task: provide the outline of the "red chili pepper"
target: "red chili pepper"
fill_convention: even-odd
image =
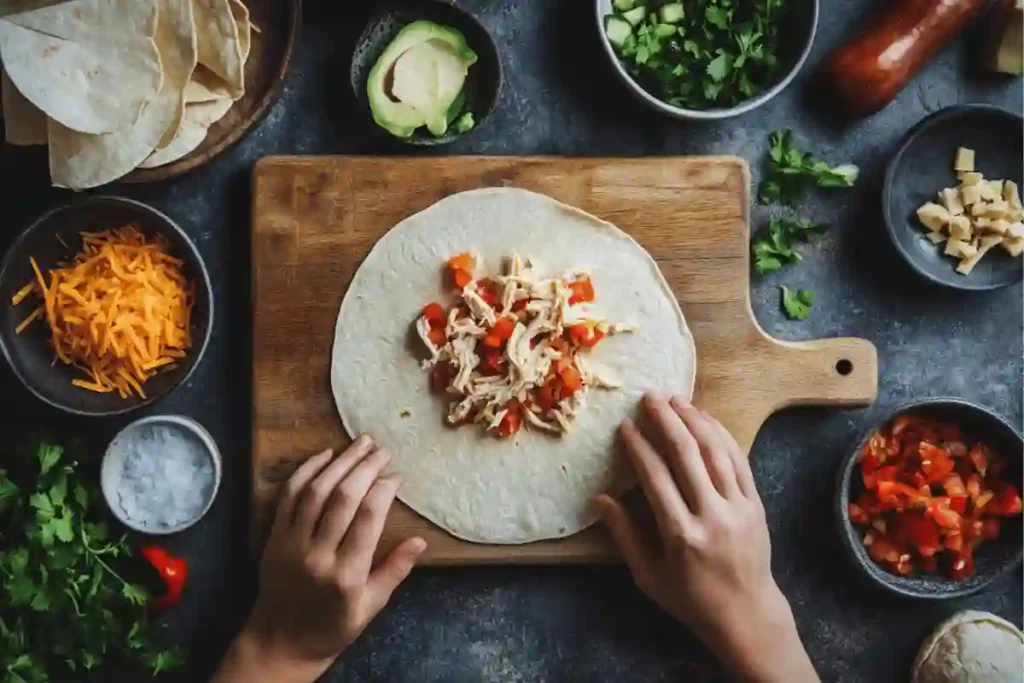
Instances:
[[[146,546],[141,549],[141,553],[158,573],[166,586],[166,590],[163,595],[152,598],[149,605],[150,609],[157,612],[161,612],[176,604],[180,600],[188,575],[188,566],[186,560],[172,556],[164,548],[157,546]]]

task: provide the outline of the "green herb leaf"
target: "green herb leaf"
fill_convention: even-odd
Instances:
[[[182,665],[186,660],[185,653],[179,648],[168,650],[145,655],[143,660],[146,665],[150,667],[154,675]]]
[[[784,286],[781,286],[782,296],[782,306],[787,317],[791,319],[801,319],[806,318],[809,314],[814,301],[814,292],[807,290],[799,290],[795,292]]]
[[[148,599],[148,593],[143,587],[127,583],[122,586],[122,594],[130,603],[137,605],[144,605]]]
[[[792,145],[792,131],[786,129],[772,133],[769,137],[768,157],[770,162],[768,171],[758,190],[759,201],[765,204],[772,203],[793,204],[802,197],[808,187],[812,185],[820,187],[852,187],[860,172],[854,164],[844,164],[834,167],[806,152],[797,148]]]
[[[63,452],[62,448],[58,446],[44,443],[40,445],[37,454],[40,465],[40,476],[45,476],[59,462]]]
[[[758,232],[752,243],[752,252],[754,259],[754,269],[761,275],[779,270],[785,265],[802,260],[802,256],[794,247],[795,242],[807,241],[827,229],[826,225],[813,223],[812,221],[774,217],[769,220],[767,228]]]

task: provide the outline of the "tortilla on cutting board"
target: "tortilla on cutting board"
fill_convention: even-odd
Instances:
[[[47,116],[22,95],[10,80],[5,70],[0,72],[0,97],[2,97],[2,105],[6,142],[17,146],[43,145],[47,143]]]
[[[343,424],[351,436],[366,431],[393,454],[392,467],[405,478],[398,497],[420,514],[459,538],[474,542],[512,544],[569,536],[595,522],[589,501],[600,491],[623,492],[634,484],[628,465],[617,452],[616,429],[645,391],[692,396],[696,358],[694,342],[675,297],[651,256],[629,235],[609,223],[540,194],[513,188],[490,188],[455,194],[400,222],[378,241],[357,271],[340,307],[332,356],[331,386]],[[606,319],[637,325],[635,333],[611,336],[594,349],[592,358],[624,383],[623,389],[591,393],[571,432],[559,438],[524,430],[502,441],[472,427],[450,428],[444,425],[445,403],[430,392],[427,374],[420,367],[421,356],[408,341],[411,326],[426,302],[446,300],[442,285],[443,264],[452,255],[468,251],[481,255],[480,272],[497,273],[503,258],[515,252],[556,273],[574,267],[588,267],[597,295],[594,307]]]
[[[156,29],[157,14],[155,4],[138,0],[77,0],[71,2],[10,16],[0,21],[0,57],[11,80],[21,93],[48,116],[69,129],[92,134],[112,133],[132,126],[161,87],[163,72],[153,35]]]
[[[164,73],[160,90],[143,111],[141,116],[130,128],[105,135],[93,135],[74,131],[51,118],[48,129],[50,172],[54,185],[76,189],[83,189],[101,185],[121,177],[137,167],[153,152],[169,130],[176,135],[183,115],[184,91],[197,62],[197,40],[193,21],[191,0],[154,0],[159,12],[159,20],[155,36]]]

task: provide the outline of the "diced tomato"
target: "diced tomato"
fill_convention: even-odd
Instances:
[[[472,276],[468,271],[460,269],[454,269],[451,271],[453,284],[456,289],[461,290],[473,280]]]
[[[960,552],[964,546],[964,538],[962,534],[958,533],[949,533],[945,535],[944,543],[944,547],[948,550],[955,552]]]
[[[522,425],[522,420],[521,407],[518,401],[513,400],[506,404],[505,409],[507,411],[499,423],[495,431],[498,436],[502,438],[507,438],[518,432]]]
[[[921,442],[918,449],[921,460],[921,468],[928,483],[940,483],[953,471],[955,464],[951,457],[942,449],[927,442]]]
[[[995,517],[986,517],[982,522],[981,538],[988,541],[994,540],[998,538],[1001,524],[999,519]]]
[[[884,537],[876,537],[871,544],[867,546],[867,551],[870,557],[877,562],[889,562],[894,563],[898,561],[901,554],[896,545],[891,541]]]
[[[582,378],[576,368],[571,364],[567,364],[559,370],[559,374],[563,382],[565,395],[571,395],[582,387]]]
[[[886,466],[878,469],[869,475],[866,471],[862,476],[865,488],[869,489],[873,489],[877,488],[878,483],[882,481],[894,481],[900,472],[896,466]]]
[[[481,342],[483,345],[488,347],[498,349],[502,346],[503,340],[500,338],[492,334],[489,334],[482,339]]]
[[[582,324],[568,327],[570,340],[575,346],[591,348],[597,345],[607,334],[597,327],[595,323],[591,322]]]
[[[968,456],[974,468],[983,479],[985,477],[988,467],[988,456],[984,447],[980,444],[974,444],[969,451]]]
[[[968,454],[967,446],[963,442],[956,440],[945,442],[944,447],[951,456],[955,458],[962,458]]]
[[[952,552],[951,565],[949,575],[951,579],[959,581],[966,579],[974,573],[974,562],[972,553],[965,548],[962,552]]]
[[[922,558],[921,563],[921,569],[926,572],[937,572],[939,568],[938,563],[938,558],[937,554],[932,556]]]
[[[927,514],[940,526],[946,529],[957,530],[960,528],[961,520],[961,516],[950,508],[950,502],[948,498],[942,497],[937,497],[927,506]]]
[[[536,391],[535,400],[542,411],[547,411],[554,407],[563,397],[563,386],[561,377],[555,376],[550,379]]]
[[[957,474],[952,474],[944,481],[943,486],[946,492],[951,498],[960,497],[966,498],[967,492],[965,485],[961,477]]]
[[[916,548],[921,555],[928,556],[935,554],[941,547],[939,529],[935,522],[919,513],[909,513],[901,516],[899,525],[901,534]]]
[[[968,498],[965,496],[950,496],[950,509],[961,515],[966,514]]]
[[[477,291],[480,297],[492,307],[496,307],[500,302],[500,296],[497,284],[489,278],[484,278],[477,282]]]
[[[480,361],[477,367],[481,374],[487,376],[493,376],[502,375],[505,370],[506,362],[502,357],[500,351],[490,349],[478,350]]]
[[[463,252],[448,259],[447,264],[450,269],[454,271],[460,270],[471,274],[474,269],[475,265],[473,254],[469,252]]]
[[[966,489],[968,494],[972,500],[976,500],[981,494],[981,478],[976,474],[970,474],[966,481]]]
[[[855,503],[850,503],[848,508],[851,521],[856,524],[868,524],[871,520],[867,512],[859,505]]]
[[[431,370],[430,379],[431,390],[437,393],[442,393],[446,392],[448,386],[454,376],[455,370],[453,364],[446,362],[440,362],[435,364]]]
[[[503,317],[498,319],[490,331],[490,335],[496,337],[501,340],[506,340],[510,338],[515,330],[516,322],[513,318]]]
[[[585,279],[569,283],[569,287],[572,292],[569,302],[570,305],[585,302],[592,302],[595,298],[595,292],[592,283],[590,279]]]
[[[875,454],[866,449],[860,455],[861,468],[864,474],[870,474],[879,468],[880,464],[879,460],[875,455]]]
[[[526,311],[525,310],[529,302],[529,298],[524,298],[518,300],[514,302],[511,309],[514,312]]]
[[[441,325],[445,324],[445,313],[443,307],[435,301],[424,306],[421,313],[422,317],[425,318],[430,326]]]
[[[889,498],[895,498],[899,496],[904,496],[910,499],[915,499],[921,496],[919,490],[900,482],[890,481],[879,481],[877,487],[878,496],[880,500],[884,501]]]
[[[445,333],[444,328],[435,326],[430,328],[427,335],[429,340],[436,346],[443,346],[447,340]]]
[[[1010,484],[1004,484],[996,494],[990,505],[985,510],[991,514],[1002,516],[1014,516],[1022,512],[1022,501],[1015,488]]]

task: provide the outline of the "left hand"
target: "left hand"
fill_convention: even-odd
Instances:
[[[337,458],[329,449],[300,465],[287,484],[261,561],[259,594],[248,622],[214,680],[223,683],[230,681],[312,681],[319,677],[339,654],[352,643],[384,606],[412,569],[427,543],[417,536],[406,540],[375,568],[371,565],[386,519],[401,482],[398,474],[380,474],[390,461],[390,454],[363,434]]]

